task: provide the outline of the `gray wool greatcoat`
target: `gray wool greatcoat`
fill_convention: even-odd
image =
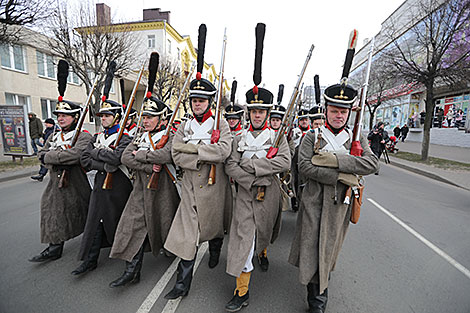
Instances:
[[[51,142],[55,136],[50,135],[44,147],[38,154],[39,158],[44,158],[45,166],[49,169],[50,177],[49,183],[45,189],[41,199],[41,243],[47,243],[58,244],[62,242],[78,236],[83,232],[86,220],[91,189],[84,170],[80,167],[80,156],[83,150],[85,149],[92,137],[88,132],[82,131],[80,134],[76,143],[72,148],[64,150],[60,148],[53,150],[51,148]],[[62,189],[58,187],[59,182],[63,169],[67,169],[68,181],[68,185]]]
[[[95,148],[95,143],[98,135],[95,135],[81,155],[81,165],[88,171],[93,170],[97,170],[94,180],[94,186],[91,194],[87,219],[84,232],[82,238],[79,256],[79,260],[85,260],[88,256],[89,251],[92,245],[94,237],[100,222],[102,221],[105,234],[101,244],[102,247],[108,247],[112,245],[114,239],[117,226],[126,203],[132,190],[132,184],[129,178],[119,168],[112,173],[112,189],[103,189],[103,184],[107,175],[106,168],[109,165],[116,167],[121,165],[121,157],[124,150],[132,140],[128,135],[124,134],[121,139],[118,146],[114,149],[102,148]]]
[[[198,147],[198,154],[183,153],[173,149],[172,153],[175,164],[182,168],[184,172],[182,182],[182,198],[165,244],[165,249],[185,260],[191,260],[195,257],[197,246],[206,241],[216,238],[223,238],[227,220],[227,215],[224,209],[227,206],[232,206],[232,197],[229,179],[224,169],[224,162],[230,154],[232,139],[227,121],[220,119],[220,138],[217,144],[207,144],[201,143]],[[184,130],[186,122],[179,126],[174,139],[174,143],[184,143]],[[211,164],[216,164],[216,183],[208,186],[208,181]]]
[[[334,270],[335,265],[349,226],[351,212],[350,205],[343,203],[348,186],[338,181],[339,172],[354,174],[363,176],[376,172],[378,164],[378,159],[371,151],[365,138],[361,136],[360,142],[364,151],[361,157],[352,156],[347,154],[337,155],[339,168],[331,168],[315,166],[311,161],[314,154],[315,135],[312,129],[305,135],[299,148],[299,170],[308,181],[303,191],[297,221],[295,234],[291,248],[289,259],[289,263],[299,267],[299,277],[301,284],[306,285],[311,282],[319,284],[321,294],[328,286],[329,273]],[[351,143],[350,138],[344,145],[345,149],[350,149]],[[322,148],[327,144],[322,138],[320,146]],[[335,190],[337,194],[337,204],[334,203]]]
[[[145,150],[138,151],[135,156],[131,153],[139,148],[135,142],[128,145],[124,151],[121,160],[123,164],[134,171],[135,175],[134,186],[120,219],[111,251],[110,258],[118,258],[130,262],[137,253],[147,236],[152,254],[157,257],[166,239],[174,216],[180,200],[176,187],[163,166],[159,174],[157,190],[148,189],[147,185],[151,176],[153,164],[173,164],[171,150],[173,135],[170,134],[169,140],[163,148],[155,151]],[[148,245],[144,248],[148,252]]]
[[[290,151],[285,137],[283,137],[279,150],[275,157],[271,159],[254,157],[250,159],[242,158],[242,153],[237,149],[242,136],[234,137],[231,154],[226,163],[226,172],[234,181],[238,183],[238,187],[229,235],[228,251],[226,272],[235,277],[239,277],[245,265],[253,244],[253,240],[256,234],[255,250],[261,253],[269,244],[274,242],[279,232],[282,212],[280,202],[280,189],[279,180],[276,174],[288,170],[291,162]],[[266,186],[265,198],[262,202],[255,200],[258,190],[258,186]],[[262,131],[253,131],[252,135],[256,138]],[[266,145],[272,144],[269,138]]]

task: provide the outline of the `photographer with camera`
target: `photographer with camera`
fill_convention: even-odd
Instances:
[[[383,122],[379,122],[368,135],[368,140],[370,140],[370,147],[372,151],[378,158],[380,161],[380,157],[385,148],[386,143],[390,140],[387,131],[384,130],[384,126],[385,126]],[[375,174],[376,175],[380,174],[379,173],[379,169]]]

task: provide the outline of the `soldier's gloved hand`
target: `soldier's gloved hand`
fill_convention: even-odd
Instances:
[[[338,168],[338,161],[336,155],[332,153],[328,152],[321,152],[318,154],[313,156],[311,160],[312,164],[317,166],[333,168]]]
[[[174,143],[173,145],[173,149],[176,151],[184,153],[193,154],[197,154],[198,152],[198,146],[190,143],[185,144],[183,143]]]
[[[351,187],[355,187],[359,186],[359,180],[356,175],[352,174],[342,173],[340,172],[337,180],[344,184]]]
[[[241,159],[239,165],[240,163],[240,167],[247,172],[253,174],[255,173],[255,169],[253,165],[253,162],[251,162],[251,159],[248,159],[244,158],[246,159]]]
[[[117,171],[118,169],[118,167],[107,163],[104,163],[104,170],[109,173],[112,173]]]

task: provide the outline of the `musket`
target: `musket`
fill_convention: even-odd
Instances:
[[[295,118],[297,114],[301,96],[300,92],[299,92],[296,99],[295,104],[294,110],[291,113],[289,117],[288,123],[288,127],[286,132],[287,134],[287,139],[288,141],[292,139],[294,122]],[[301,91],[303,88],[304,82],[303,84],[302,82]]]
[[[293,112],[296,100],[298,96],[299,90],[300,85],[311,57],[314,47],[313,43],[309,50],[307,57],[305,61],[290,99],[287,109],[286,113],[282,120],[281,126],[277,133],[274,141],[267,153],[266,158],[271,159],[276,156],[282,139],[285,133],[287,126],[287,122],[288,118]],[[257,201],[264,201],[265,191],[265,186],[258,186],[258,192],[256,198]]]
[[[87,98],[84,109],[81,114],[77,123],[77,125],[75,129],[75,132],[72,138],[71,143],[69,148],[72,148],[76,143],[77,142],[82,129],[85,118],[89,110],[89,106],[91,102],[94,91],[95,91],[98,80],[98,77],[96,77]],[[62,172],[60,179],[58,183],[58,188],[64,188],[68,186],[68,172],[65,168]]]
[[[178,112],[181,103],[183,99],[188,85],[195,68],[195,62],[193,62],[190,72],[187,76],[182,89],[181,90],[176,104],[164,134],[159,141],[155,146],[156,150],[160,149],[164,147],[168,141],[171,129]],[[158,183],[159,171],[153,171],[148,183],[147,186],[148,189],[155,190],[158,188]],[[172,181],[176,184],[176,179],[171,173],[168,169],[166,165],[163,166],[165,170],[170,177]]]
[[[360,136],[362,128],[362,124],[363,114],[365,106],[365,102],[367,97],[367,91],[369,83],[368,84],[370,74],[374,45],[375,38],[373,38],[370,44],[366,74],[365,81],[362,90],[360,99],[360,106],[356,110],[356,114],[354,126],[353,131],[353,140],[351,146],[350,154],[354,156],[362,156],[363,152],[363,148],[361,147],[360,140]]]
[[[220,70],[219,74],[218,91],[216,106],[214,126],[211,135],[211,144],[216,144],[220,138],[220,117],[221,113],[220,106],[222,105],[223,93],[224,71],[225,57],[226,43],[227,45],[226,27],[224,33],[222,51],[221,63]],[[211,167],[209,175],[208,185],[212,185],[216,183],[216,165],[211,163]]]
[[[118,135],[113,145],[114,147],[118,147],[120,141],[124,133],[126,124],[131,110],[133,105],[134,104],[138,86],[139,86],[143,73],[145,64],[145,60],[141,66],[139,73],[130,97],[128,104],[127,104],[125,113],[120,122]],[[112,185],[113,173],[111,172],[107,172],[102,188],[103,189],[112,189]]]

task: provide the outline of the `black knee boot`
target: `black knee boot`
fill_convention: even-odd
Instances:
[[[177,272],[177,276],[176,283],[174,287],[165,297],[167,299],[172,299],[170,300],[176,299],[181,296],[185,296],[188,294],[191,284],[193,273],[193,268],[195,263],[195,259],[188,261],[181,259],[178,265]]]
[[[42,262],[50,260],[56,260],[60,258],[62,254],[63,250],[64,242],[62,242],[58,244],[49,244],[49,246],[38,255],[33,257],[28,261],[32,262]]]
[[[209,241],[209,262],[208,264],[209,268],[213,268],[217,266],[219,262],[219,259],[223,242],[223,238],[216,238]]]
[[[307,286],[307,290],[308,294],[307,296],[307,300],[309,307],[309,313],[325,313],[328,297],[328,291],[326,288],[322,294],[319,293],[319,285],[317,284],[309,283]]]
[[[71,272],[72,275],[78,275],[96,269],[99,256],[100,252],[102,239],[104,231],[103,224],[100,222],[96,231],[87,257],[85,261],[81,265]]]
[[[138,283],[140,280],[140,273],[142,265],[144,252],[142,246],[134,257],[131,262],[126,262],[126,269],[122,276],[117,279],[109,284],[111,288],[123,286],[130,282],[131,283]]]

